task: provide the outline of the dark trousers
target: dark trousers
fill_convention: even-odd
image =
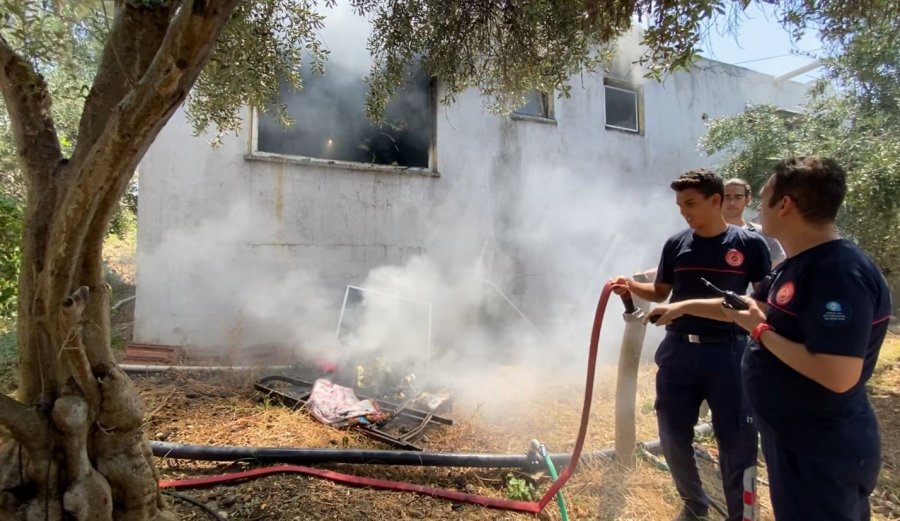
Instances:
[[[679,493],[687,508],[696,514],[708,513],[710,501],[702,486],[693,451],[694,426],[697,424],[701,402],[706,399],[712,413],[713,430],[718,441],[722,479],[730,521],[754,520],[756,516],[756,491],[757,433],[746,401],[743,397],[740,379],[740,363],[747,341],[745,335],[720,343],[696,344],[671,333],[665,337],[656,354],[656,362],[659,367],[656,382],[656,408],[661,445]]]
[[[869,497],[876,483],[880,466],[880,458],[877,454],[867,458],[844,455],[846,448],[838,448],[830,454],[806,454],[788,450],[780,446],[775,439],[763,430],[761,438],[769,477],[771,498],[776,519],[780,521],[868,521],[870,517]]]

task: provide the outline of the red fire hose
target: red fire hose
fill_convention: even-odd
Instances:
[[[190,488],[214,485],[279,473],[299,473],[328,479],[342,484],[416,493],[460,502],[464,502],[493,508],[530,513],[540,513],[570,478],[574,472],[581,454],[586,436],[591,406],[600,333],[607,304],[611,291],[611,285],[608,281],[604,286],[597,305],[590,342],[584,398],[580,425],[571,460],[538,502],[517,501],[430,487],[403,482],[357,476],[303,466],[283,465],[215,476],[194,479],[159,481],[160,488]]]
[[[521,501],[514,501],[425,486],[404,482],[357,476],[326,470],[303,466],[289,465],[281,465],[246,471],[202,478],[167,481],[159,481],[160,488],[192,488],[209,486],[281,473],[298,473],[323,478],[342,484],[386,490],[409,492],[456,501],[476,504],[487,507],[536,513],[538,503]]]

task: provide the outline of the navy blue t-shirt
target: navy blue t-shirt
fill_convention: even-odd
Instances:
[[[750,283],[761,282],[771,269],[770,253],[766,243],[760,234],[748,231],[733,225],[728,225],[726,231],[714,237],[700,237],[690,229],[677,233],[667,240],[664,246],[655,282],[673,285],[670,302],[702,298],[713,298],[719,296],[700,280],[704,278],[723,290],[730,290],[741,295],[745,294]],[[666,330],[684,334],[705,334],[714,335],[741,332],[731,323],[686,315],[666,326]]]
[[[767,304],[767,322],[783,337],[806,346],[810,352],[862,358],[864,362],[861,378],[853,388],[844,393],[835,393],[792,369],[763,347],[751,342],[742,361],[744,387],[763,434],[771,436],[784,448],[799,452],[807,450],[829,450],[864,457],[877,453],[879,444],[876,418],[866,396],[864,384],[871,376],[887,329],[891,307],[890,293],[880,270],[852,243],[845,240],[835,240],[814,247],[786,260],[752,296]]]

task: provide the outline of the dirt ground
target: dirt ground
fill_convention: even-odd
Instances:
[[[304,410],[293,410],[265,398],[251,386],[260,373],[194,374],[132,375],[147,405],[145,431],[151,440],[216,445],[389,449],[353,431],[334,429],[315,422]],[[181,490],[169,500],[182,520],[226,519],[247,521],[278,520],[349,520],[442,519],[471,520],[562,519],[554,501],[538,516],[494,510],[413,494],[348,487],[322,479],[293,474],[282,474],[223,486]],[[522,402],[489,413],[490,396],[484,402],[456,403],[450,413],[455,425],[433,427],[418,442],[426,451],[524,454],[532,438],[542,441],[552,453],[572,450],[580,416],[583,381],[572,384],[550,384],[535,398],[533,393],[522,392]],[[679,500],[667,472],[645,458],[632,471],[605,459],[582,464],[563,490],[570,520],[668,520],[678,512]],[[900,336],[889,334],[877,372],[869,386],[870,396],[878,415],[883,437],[883,466],[879,484],[872,498],[874,520],[900,521],[900,430]],[[550,484],[545,474],[531,476],[508,470],[346,465],[328,465],[324,468],[355,475],[402,481],[502,498],[507,496],[510,475],[533,483],[539,496]],[[613,446],[615,368],[603,367],[597,377],[585,453]],[[157,458],[161,479],[180,479],[240,471],[258,467],[246,462],[221,464]],[[654,368],[650,364],[641,370],[638,392],[637,430],[640,441],[658,437],[652,408]],[[110,258],[110,267],[123,283],[114,286],[113,304],[134,294],[133,257],[127,246],[121,246],[120,258]],[[113,312],[113,342],[118,348],[130,343],[133,301],[125,301]],[[712,498],[723,501],[716,465],[702,460],[698,464]],[[496,373],[513,389],[528,378],[521,367],[504,367]],[[760,468],[761,520],[772,520],[764,465]],[[713,456],[717,455],[714,439],[699,440]],[[185,500],[205,505],[207,511]]]
[[[302,410],[292,410],[265,398],[251,387],[258,374],[176,374],[133,376],[147,404],[147,437],[172,442],[220,445],[389,449],[352,431],[334,429],[317,423]],[[283,474],[224,486],[178,492],[205,505],[225,519],[253,521],[315,519],[343,520],[444,519],[535,519],[533,515],[486,509],[414,494],[354,488],[302,475]],[[508,407],[505,413],[486,415],[481,403],[456,404],[451,414],[455,425],[433,427],[419,443],[428,451],[522,454],[536,437],[553,453],[571,450],[577,430],[581,404],[581,385],[550,385],[542,394],[542,399]],[[646,459],[630,472],[613,462],[596,460],[580,467],[564,489],[570,520],[666,520],[676,515],[679,503],[668,474]],[[884,435],[884,466],[879,487],[873,497],[874,520],[900,520],[900,440],[895,434],[900,428],[900,363],[895,359],[882,364],[870,387]],[[327,465],[328,469],[351,474],[420,484],[505,498],[510,474],[533,482],[539,495],[549,486],[547,475],[527,476],[511,470],[344,465]],[[615,368],[604,367],[598,376],[585,452],[613,446]],[[158,463],[163,479],[178,479],[246,470],[255,466],[248,463],[217,464],[159,458]],[[648,365],[642,369],[638,395],[638,439],[647,440],[657,437],[652,405],[654,368]],[[214,519],[211,514],[182,499],[171,497],[172,505],[184,520]],[[711,462],[698,462],[712,496],[722,501],[717,469]],[[760,486],[762,520],[772,520],[766,485]],[[499,372],[513,384],[524,379],[521,368],[508,367]],[[544,520],[561,519],[554,501],[536,518]],[[900,352],[900,341],[892,336],[890,353]],[[715,456],[714,440],[704,438],[703,445]]]
[[[389,448],[353,432],[320,425],[302,410],[295,410],[267,401],[249,385],[257,375],[245,374],[220,375],[158,375],[135,378],[149,411],[146,429],[148,437],[173,442],[224,445],[316,447]],[[296,475],[282,475],[231,486],[183,492],[227,514],[229,519],[255,520],[260,519],[529,519],[535,516],[486,509],[412,494],[351,488],[322,480]],[[581,386],[561,385],[545,390],[545,403],[510,404],[507,414],[486,415],[477,404],[456,404],[451,414],[456,424],[431,428],[420,444],[428,451],[524,454],[531,439],[540,439],[552,453],[569,451],[573,445],[581,410]],[[636,471],[628,472],[611,462],[593,462],[582,466],[564,490],[571,519],[660,519],[675,514],[677,499],[665,473],[650,463],[641,463]],[[332,465],[327,468],[350,474],[402,481],[505,498],[509,473],[525,479],[533,478],[512,470]],[[595,451],[613,444],[614,369],[605,367],[598,379],[598,389],[585,451]],[[219,465],[162,459],[158,460],[163,479],[177,479],[202,474],[231,472],[248,468],[243,465]],[[638,418],[638,438],[656,438],[652,409],[645,405]],[[210,515],[177,499],[174,503],[183,519],[207,519]],[[652,404],[652,373],[647,367],[637,403]],[[540,519],[560,519],[556,506],[552,502]],[[548,486],[547,476],[542,475],[533,480],[540,494]],[[511,382],[523,378],[514,367],[504,371]],[[711,465],[703,464],[710,475],[716,472]]]

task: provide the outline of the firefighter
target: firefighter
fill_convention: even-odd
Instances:
[[[768,467],[772,504],[778,521],[831,520],[869,520],[869,497],[875,485],[880,465],[880,440],[877,422],[864,387],[871,376],[888,326],[892,307],[889,289],[879,269],[855,244],[839,237],[834,221],[846,192],[845,172],[835,161],[815,156],[793,158],[779,163],[760,194],[762,229],[783,244],[789,258],[753,296],[749,311],[722,311],[750,334],[754,340],[743,361],[744,385],[759,422],[763,450]]]
[[[677,320],[666,322],[666,334],[655,355],[658,370],[656,380],[656,408],[661,445],[683,505],[678,521],[706,520],[711,501],[703,489],[694,457],[692,444],[701,402],[707,400],[711,409],[713,426],[720,447],[720,462],[729,520],[755,519],[755,481],[757,450],[757,434],[740,386],[740,361],[748,342],[747,333],[733,324],[686,314]],[[662,302],[671,295],[671,302],[717,296],[700,279],[705,278],[721,288],[744,294],[750,284],[762,281],[771,266],[769,250],[761,235],[726,223],[722,214],[724,184],[720,176],[704,168],[685,172],[671,184],[681,213],[689,227],[668,239],[663,248],[655,283],[639,283],[623,276],[613,279],[613,290],[620,294],[631,292],[647,301]]]
[[[725,181],[725,192],[723,206],[723,214],[725,221],[748,230],[762,233],[760,225],[744,219],[743,214],[745,209],[752,201],[751,187],[747,181],[739,178],[732,178]],[[767,235],[763,234],[770,251],[773,268],[785,260],[784,250],[777,240]]]

